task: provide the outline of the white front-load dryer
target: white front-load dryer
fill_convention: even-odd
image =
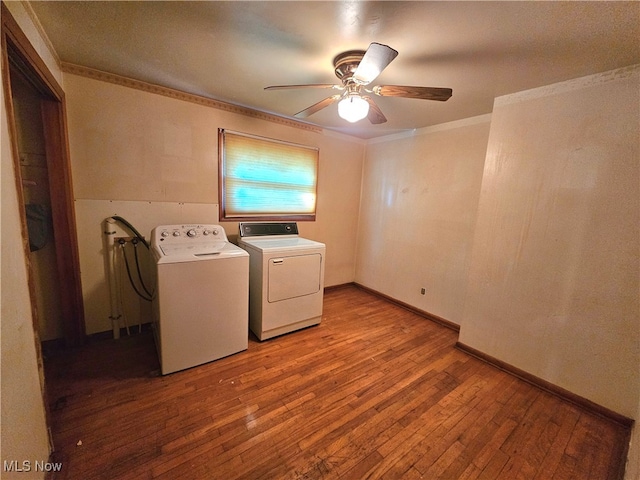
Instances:
[[[248,348],[248,308],[249,256],[246,251],[229,242],[223,228],[218,225],[162,225],[152,230],[151,243],[156,266],[157,282],[156,293],[153,300],[153,329],[163,375],[193,367],[237,353]]]
[[[250,254],[250,328],[261,341],[320,323],[323,309],[324,284],[325,244],[299,236],[296,222],[284,223],[239,223],[240,239],[238,244]]]

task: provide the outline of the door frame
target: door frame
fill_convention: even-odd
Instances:
[[[2,74],[6,110],[20,211],[22,240],[26,259],[34,330],[39,358],[38,364],[42,365],[38,328],[38,313],[36,308],[34,278],[31,266],[27,224],[20,165],[17,131],[10,76],[10,58],[20,62],[21,73],[27,73],[31,82],[40,94],[43,119],[47,165],[50,188],[52,217],[58,273],[57,281],[60,286],[60,297],[64,342],[68,347],[83,344],[85,337],[85,325],[78,246],[66,118],[66,108],[64,91],[19,26],[3,2],[1,8],[1,32]]]

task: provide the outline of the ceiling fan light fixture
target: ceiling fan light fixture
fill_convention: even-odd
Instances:
[[[356,122],[363,119],[367,116],[369,109],[369,103],[357,94],[349,95],[342,99],[338,104],[338,113],[340,117],[352,123]]]
[[[385,123],[387,119],[371,96],[364,93],[372,94],[385,97],[397,97],[441,101],[447,101],[452,95],[452,88],[410,86],[402,85],[379,85],[368,88],[364,88],[376,79],[381,72],[395,59],[399,52],[388,46],[373,41],[366,51],[360,50],[352,50],[344,52],[336,56],[333,61],[335,74],[341,81],[341,85],[320,84],[286,85],[280,85],[265,87],[266,90],[299,88],[330,88],[339,90],[343,92],[326,98],[295,114],[295,118],[305,118],[337,102],[339,116],[349,122],[354,123],[367,117],[370,122],[375,125]]]

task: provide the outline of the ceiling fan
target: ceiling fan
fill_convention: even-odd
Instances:
[[[371,43],[367,50],[355,50],[344,52],[336,56],[333,61],[336,76],[342,81],[342,85],[326,84],[280,85],[264,87],[268,90],[306,88],[334,89],[343,92],[326,98],[294,115],[299,118],[305,118],[338,101],[338,112],[341,117],[351,122],[355,122],[367,117],[372,124],[380,124],[386,122],[386,118],[369,94],[384,96],[444,101],[448,100],[452,95],[452,89],[447,88],[390,85],[378,85],[369,89],[368,85],[394,60],[399,53],[389,46],[378,43]]]

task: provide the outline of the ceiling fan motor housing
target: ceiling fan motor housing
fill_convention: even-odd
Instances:
[[[350,81],[365,53],[363,50],[353,50],[344,52],[336,56],[333,61],[336,75],[343,83],[345,85]]]

